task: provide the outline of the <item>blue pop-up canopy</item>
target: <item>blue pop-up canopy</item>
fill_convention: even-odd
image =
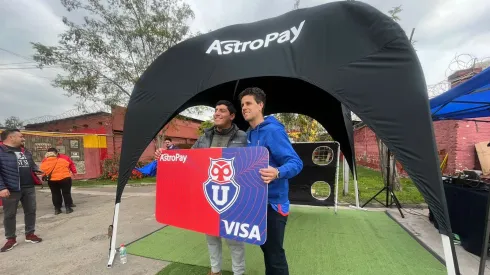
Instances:
[[[490,117],[490,68],[487,68],[467,81],[430,100],[430,106],[433,120],[453,120],[486,117]]]

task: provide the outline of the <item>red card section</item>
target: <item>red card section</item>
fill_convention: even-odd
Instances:
[[[157,173],[156,198],[156,220],[161,223],[208,234],[210,235],[219,236],[220,228],[220,216],[209,204],[203,192],[203,184],[207,181],[209,168],[210,158],[220,158],[222,155],[222,151],[219,147],[215,149],[201,150],[165,150],[158,162]],[[200,187],[193,186],[193,184]]]

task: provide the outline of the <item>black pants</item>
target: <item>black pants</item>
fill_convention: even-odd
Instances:
[[[71,195],[72,180],[71,177],[56,181],[48,181],[48,184],[50,188],[52,196],[52,201],[55,208],[56,209],[61,209],[64,199],[65,207],[70,207],[73,203],[73,201]]]
[[[16,220],[17,208],[20,201],[24,212],[25,234],[29,234],[34,233],[35,229],[36,215],[36,190],[34,186],[32,187],[22,187],[20,192],[10,192],[9,198],[2,198],[4,213],[4,222],[5,234],[6,238],[16,238]]]
[[[265,243],[261,246],[264,256],[265,267],[266,271],[266,275],[289,275],[288,264],[286,258],[285,251],[283,247],[284,235],[288,217],[287,216],[283,216],[276,211],[268,204],[267,221],[267,239]]]

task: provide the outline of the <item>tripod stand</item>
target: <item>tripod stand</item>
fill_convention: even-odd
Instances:
[[[398,199],[393,191],[393,189],[392,182],[393,184],[395,174],[393,173],[391,174],[390,164],[390,151],[388,148],[387,153],[387,157],[388,159],[387,163],[386,178],[385,186],[377,193],[364,204],[361,208],[363,208],[370,202],[374,199],[384,206],[386,207],[390,207],[393,205],[393,201],[394,201],[403,219],[404,218],[405,218],[401,210],[402,207]],[[384,204],[375,198],[385,190],[386,191],[386,204]],[[392,166],[395,167],[396,163],[394,158],[393,157]],[[390,173],[391,175],[391,182],[389,179],[390,179]]]

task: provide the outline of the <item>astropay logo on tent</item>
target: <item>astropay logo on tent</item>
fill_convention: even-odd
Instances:
[[[280,44],[288,41],[293,44],[299,36],[303,26],[306,20],[303,20],[298,27],[294,26],[287,30],[280,33],[276,32],[270,33],[266,35],[264,39],[258,39],[251,41],[246,41],[244,42],[236,40],[228,40],[224,41],[216,40],[212,43],[206,52],[207,54],[211,54],[214,50],[220,55],[225,55],[233,53],[239,53],[247,51],[249,49],[253,51],[261,48],[268,47],[272,43],[278,43]]]

